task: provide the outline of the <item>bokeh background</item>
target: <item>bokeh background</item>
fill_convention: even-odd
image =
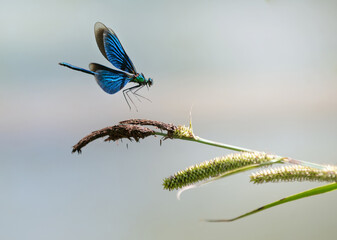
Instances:
[[[319,163],[336,164],[337,123],[337,13],[337,1],[244,0],[228,1],[149,1],[113,0],[105,1],[73,0],[49,1],[16,0],[2,2],[0,10],[0,59],[1,63],[0,114],[0,239],[12,240],[67,239],[196,239],[330,239],[336,235],[337,193],[333,192],[283,205],[232,223],[214,224],[199,221],[206,218],[230,218],[280,198],[320,185],[315,183],[288,183],[257,185],[249,183],[248,173],[232,177],[183,194],[180,202],[176,198],[176,193],[162,190],[162,179],[193,164],[229,153],[224,150],[189,142],[166,140],[161,147],[158,138],[149,138],[137,143],[110,143],[99,140],[86,146],[81,155],[71,154],[71,147],[81,138],[90,132],[130,118],[145,118],[178,124],[188,124],[191,107],[195,134],[202,137],[226,143]],[[137,103],[139,111],[129,111],[121,93],[111,96],[100,90],[92,76],[61,67],[56,63],[65,61],[85,68],[91,61],[111,66],[97,49],[92,26],[99,20],[115,30],[138,70],[156,81],[149,91],[143,89],[142,94],[153,101]]]

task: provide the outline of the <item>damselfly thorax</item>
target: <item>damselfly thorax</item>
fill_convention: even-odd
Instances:
[[[146,79],[143,73],[137,73],[137,74],[133,76],[132,80],[130,82],[138,83],[139,84],[143,86],[143,85],[147,85],[149,87],[153,85],[153,80],[150,78]]]

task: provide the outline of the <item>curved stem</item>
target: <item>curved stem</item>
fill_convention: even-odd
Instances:
[[[213,146],[227,149],[235,151],[250,152],[260,152],[258,151],[249,149],[231,145],[221,143],[213,141],[196,136],[193,137],[195,138],[190,138],[184,137],[180,138],[174,137],[172,138],[190,141]],[[313,168],[322,170],[326,167],[319,164],[312,163],[301,160],[294,159],[290,158],[284,158],[280,156],[278,157],[283,158],[283,162],[285,163],[289,163],[299,165],[305,166]],[[166,137],[169,136],[165,133],[159,132],[155,132],[156,135],[158,135]]]
[[[199,143],[213,146],[227,149],[235,151],[250,152],[257,152],[259,151],[244,148],[222,143],[217,142],[206,139],[200,138],[202,137],[195,136],[194,138],[190,138],[184,137],[181,138],[173,137],[175,139],[185,140]],[[155,134],[158,135],[162,136],[167,137],[167,133],[157,132],[155,130]]]
[[[321,170],[325,169],[326,167],[322,165],[318,164],[305,161],[301,160],[294,159],[290,158],[286,158],[284,161],[284,162],[293,164],[300,165],[313,168]]]
[[[221,143],[212,141],[198,137],[195,137],[195,139],[191,140],[196,142],[209,145],[223,148],[236,151],[251,152],[256,152],[258,151],[244,148],[231,145]]]

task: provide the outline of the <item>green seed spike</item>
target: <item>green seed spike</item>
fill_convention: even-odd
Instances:
[[[269,162],[279,157],[260,152],[240,152],[242,153],[232,154],[201,163],[190,167],[176,173],[174,175],[164,179],[163,183],[164,189],[172,190],[181,188],[196,183],[200,181],[219,176],[224,173],[229,172],[242,167],[251,165],[264,163]]]
[[[185,138],[194,139],[194,136],[191,124],[189,125],[191,126],[187,127],[184,125],[179,125],[174,132],[173,135],[174,138]]]
[[[337,168],[333,166],[325,166],[325,168],[321,170],[303,166],[299,165],[289,165],[287,166],[282,166],[282,167],[266,169],[256,173],[254,173],[250,176],[251,182],[258,183],[274,182],[285,181],[289,182],[292,181],[308,181],[331,182],[337,182]]]

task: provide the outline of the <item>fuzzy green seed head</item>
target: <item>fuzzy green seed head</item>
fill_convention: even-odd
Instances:
[[[172,190],[181,188],[209,178],[216,177],[227,172],[246,166],[268,162],[272,160],[277,158],[277,156],[271,155],[265,153],[257,152],[244,152],[240,153],[232,154],[222,157],[216,158],[212,160],[206,161],[196,165],[187,168],[174,174],[174,175],[164,179],[163,183],[164,189]]]
[[[283,181],[309,181],[332,182],[337,182],[337,166],[326,166],[326,168],[322,170],[312,168],[299,165],[289,165],[287,166],[282,166],[282,167],[266,169],[260,172],[254,173],[250,176],[251,182],[256,183],[276,182]]]
[[[179,125],[175,131],[174,130],[173,136],[177,138],[194,138],[194,136],[193,131],[191,126],[187,127],[184,125]]]

